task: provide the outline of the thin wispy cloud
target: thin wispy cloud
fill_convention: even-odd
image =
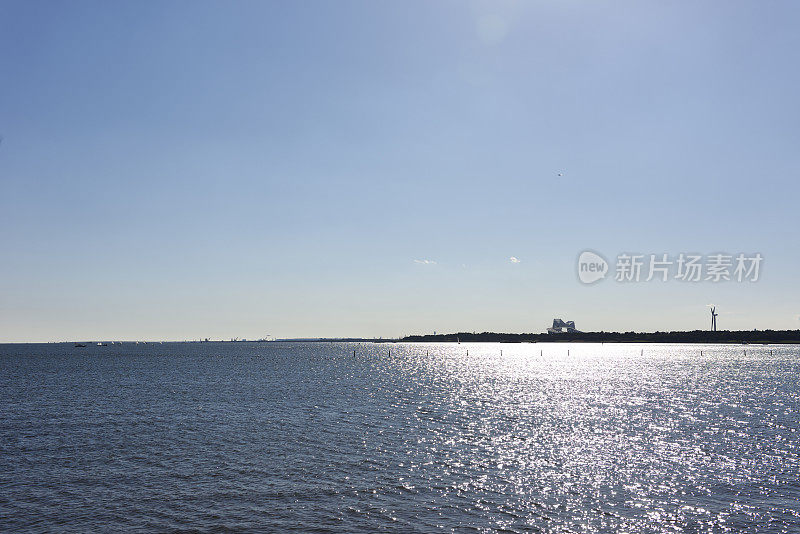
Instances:
[[[418,264],[431,265],[436,265],[437,263],[436,261],[427,259],[414,259],[413,261]]]
[[[512,256],[509,259],[510,262],[513,263],[519,263],[522,261],[516,257]]]

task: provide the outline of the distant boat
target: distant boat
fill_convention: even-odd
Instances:
[[[80,343],[76,343],[75,342],[74,347],[79,348],[84,348],[88,345]]]
[[[108,346],[108,344],[106,343],[99,342],[98,341],[97,346]]]

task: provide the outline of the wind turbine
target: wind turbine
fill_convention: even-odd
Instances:
[[[712,306],[710,312],[711,310],[712,327],[712,331],[716,331],[717,329],[716,322],[716,318],[718,315],[715,311],[715,306]]]

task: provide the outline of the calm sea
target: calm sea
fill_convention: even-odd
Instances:
[[[0,345],[0,531],[312,532],[715,532],[800,532],[800,346],[532,344],[173,343],[138,345],[128,343],[118,346],[75,348],[70,344]]]

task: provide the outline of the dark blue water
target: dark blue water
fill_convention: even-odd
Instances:
[[[74,348],[70,345],[0,345],[0,531],[171,531],[436,532],[440,531],[573,532],[800,532],[800,388],[800,349],[796,346],[566,345],[549,344],[475,345],[192,343]]]

